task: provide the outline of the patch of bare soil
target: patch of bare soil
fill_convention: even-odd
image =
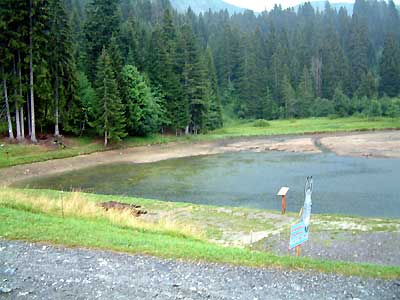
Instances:
[[[384,132],[379,132],[333,136],[328,136],[321,138],[320,143],[325,147],[329,149],[338,155],[347,156],[379,157],[392,158],[400,158],[400,131],[382,131]]]
[[[132,215],[137,217],[143,215],[147,214],[147,211],[143,210],[140,210],[141,206],[133,204],[130,204],[113,201],[108,201],[110,202],[106,202],[100,203],[100,206],[106,211],[107,211],[111,209],[121,211],[129,211]]]

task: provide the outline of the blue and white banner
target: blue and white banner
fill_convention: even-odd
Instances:
[[[308,241],[309,237],[309,233],[304,222],[302,221],[299,223],[291,226],[291,230],[289,246],[289,250],[290,250],[302,244],[307,241]]]

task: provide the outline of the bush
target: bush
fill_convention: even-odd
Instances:
[[[369,117],[378,117],[382,116],[382,109],[381,104],[378,100],[372,99],[374,100],[369,101],[369,105],[365,108],[365,114]]]
[[[393,118],[400,117],[400,99],[398,98],[384,98],[381,100],[382,114],[384,116],[385,116]]]
[[[269,125],[271,124],[267,121],[263,119],[260,119],[253,122],[253,127],[261,127],[263,128],[271,126]]]
[[[1,122],[0,120],[0,136],[2,135],[6,135],[8,133],[8,129],[7,124],[6,122]]]
[[[335,113],[335,110],[333,101],[326,99],[316,98],[318,99],[315,99],[313,104],[312,107],[312,116],[315,117],[325,117],[329,115],[331,115]]]

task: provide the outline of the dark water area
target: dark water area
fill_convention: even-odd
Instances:
[[[287,199],[287,210],[298,212],[304,201],[304,184],[307,176],[314,176],[313,213],[339,214],[377,217],[400,218],[400,159],[392,159],[341,157],[330,153],[318,154],[301,154],[278,152],[255,153],[251,152],[240,152],[198,157],[175,159],[146,164],[117,164],[105,165],[62,174],[58,176],[44,177],[19,183],[17,187],[46,188],[64,190],[78,189],[93,193],[123,195],[163,200],[222,206],[231,206],[280,210],[280,199],[276,194],[281,186],[291,187]]]

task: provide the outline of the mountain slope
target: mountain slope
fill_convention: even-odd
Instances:
[[[185,12],[189,7],[196,13],[204,12],[210,9],[213,11],[218,11],[227,9],[230,14],[236,13],[243,12],[245,9],[227,3],[221,0],[170,0],[172,6],[181,12]]]

